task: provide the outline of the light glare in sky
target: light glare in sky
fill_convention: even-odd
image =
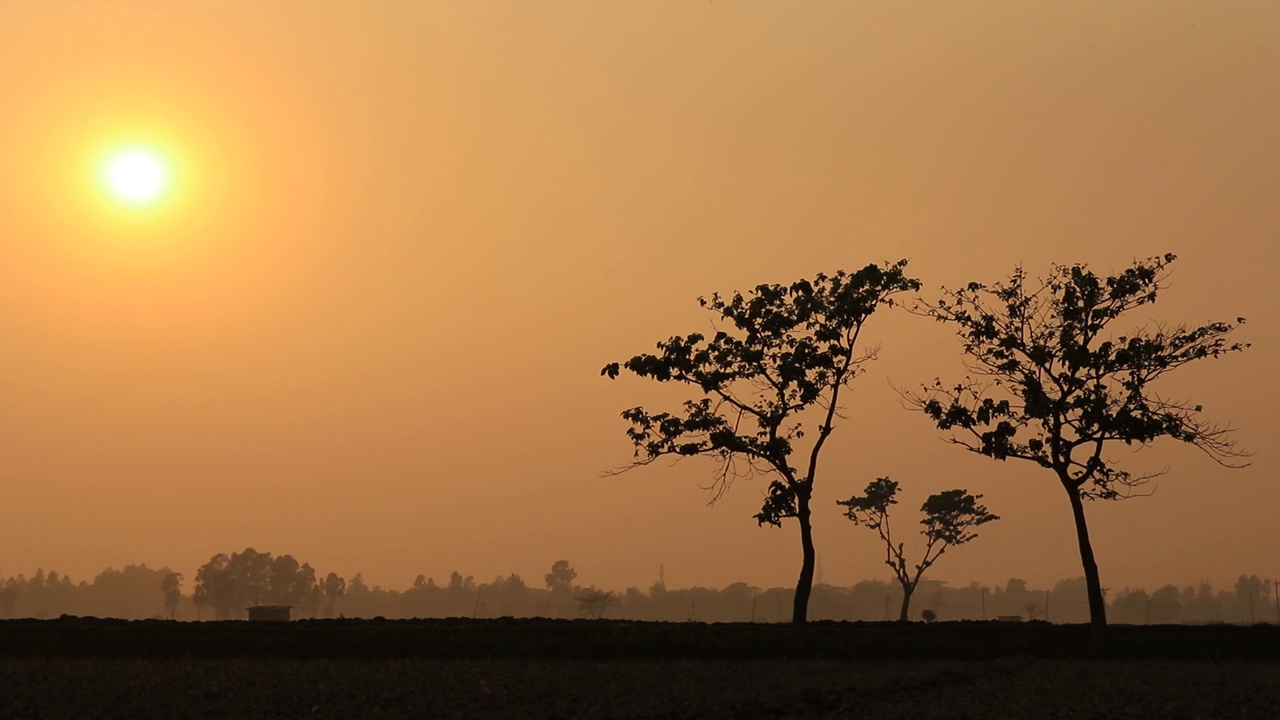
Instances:
[[[148,204],[161,196],[168,182],[168,171],[166,165],[155,152],[144,149],[131,149],[117,153],[110,157],[106,165],[105,176],[107,186],[114,197],[126,203],[135,205]]]

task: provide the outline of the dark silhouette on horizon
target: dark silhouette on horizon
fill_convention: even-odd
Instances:
[[[634,586],[616,592],[567,582],[554,588],[529,587],[518,575],[500,576],[486,584],[455,571],[444,585],[422,575],[403,590],[367,586],[358,572],[348,582],[333,572],[306,594],[326,599],[294,608],[294,618],[540,617],[569,619],[590,616],[597,610],[616,620],[787,623],[795,590],[735,583],[722,588],[668,588],[660,579],[645,590]],[[177,573],[132,564],[123,570],[106,569],[91,582],[75,582],[59,573],[39,571],[33,576],[0,577],[0,618],[54,618],[64,615],[146,619],[213,620],[220,617],[207,603],[197,605],[192,594],[180,594],[172,614],[166,606],[165,579]],[[1280,620],[1275,584],[1256,575],[1241,576],[1230,589],[1215,589],[1207,583],[1181,587],[1166,585],[1153,591],[1125,588],[1109,593],[1108,604],[1114,622],[1136,624],[1179,623],[1271,623]],[[993,619],[1003,615],[1026,616],[1026,605],[1036,603],[1036,619],[1059,623],[1083,623],[1090,619],[1084,578],[1062,580],[1045,589],[1034,589],[1018,578],[993,588],[974,583],[955,587],[925,577],[912,595],[940,621]],[[811,597],[812,619],[855,621],[894,620],[904,599],[901,584],[890,580],[864,580],[847,587],[816,583]],[[558,561],[552,571],[563,578],[573,571],[568,561]],[[611,594],[602,606],[583,605],[582,599]],[[348,591],[327,596],[322,587],[345,585]],[[245,606],[228,612],[228,618],[243,619]]]

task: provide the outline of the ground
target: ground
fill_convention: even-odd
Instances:
[[[118,717],[125,718],[1182,718],[1280,718],[1280,627],[1118,628],[1105,647],[1092,645],[1086,628],[1043,625],[824,623],[800,630],[788,626],[528,621],[326,621],[283,624],[126,622],[68,619],[0,622],[0,718]]]

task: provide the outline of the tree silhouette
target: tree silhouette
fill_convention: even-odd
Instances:
[[[579,604],[579,609],[582,614],[595,619],[601,618],[608,608],[619,604],[620,600],[615,592],[602,590],[593,587],[585,590],[577,597]]]
[[[913,566],[909,566],[902,543],[894,544],[891,533],[889,507],[896,503],[898,483],[887,478],[878,478],[867,486],[862,496],[855,496],[836,503],[846,507],[846,517],[854,523],[876,531],[886,547],[886,562],[904,591],[899,620],[907,622],[911,598],[923,575],[949,547],[964,544],[978,537],[971,529],[999,518],[977,502],[981,495],[971,495],[961,488],[931,495],[920,508],[925,515],[921,522],[927,543],[921,561]]]
[[[321,590],[326,602],[326,616],[332,617],[336,600],[344,596],[346,591],[346,581],[335,573],[330,571],[327,575],[321,585]]]
[[[181,585],[183,578],[182,574],[177,572],[169,571],[163,575],[161,588],[164,599],[165,610],[171,620],[175,618],[178,604],[181,598]]]
[[[904,397],[943,430],[951,431],[950,441],[972,452],[999,460],[1014,458],[1031,462],[1052,472],[1068,495],[1074,517],[1095,637],[1100,637],[1106,626],[1105,602],[1087,527],[1083,500],[1123,498],[1157,475],[1133,476],[1105,454],[1114,443],[1143,447],[1164,436],[1195,445],[1221,465],[1239,467],[1230,461],[1247,455],[1237,450],[1227,428],[1201,419],[1201,406],[1162,397],[1149,386],[1167,373],[1190,362],[1243,350],[1249,345],[1226,340],[1239,323],[1216,322],[1198,327],[1149,324],[1117,337],[1108,332],[1117,319],[1157,300],[1174,254],[1139,261],[1116,275],[1101,277],[1083,265],[1053,266],[1047,277],[1032,283],[1019,267],[1008,280],[989,286],[973,282],[958,290],[945,290],[936,305],[915,310],[955,327],[969,361],[972,375],[956,385],[934,384]]]
[[[689,385],[702,396],[685,402],[682,411],[652,413],[640,406],[621,413],[631,425],[627,432],[635,448],[635,460],[627,469],[649,464],[663,457],[710,456],[720,461],[721,468],[709,489],[713,503],[738,479],[760,473],[772,478],[757,522],[780,526],[785,517],[798,519],[803,561],[794,598],[793,623],[804,623],[812,587],[815,560],[810,505],[821,450],[834,428],[841,391],[876,354],[876,349],[862,350],[859,343],[865,322],[879,307],[893,304],[894,295],[919,288],[919,281],[903,275],[906,260],[884,266],[870,265],[852,274],[841,271],[786,285],[762,284],[749,293],[698,299],[721,326],[710,339],[698,332],[657,343],[659,354],[644,354],[604,366],[601,374],[615,379],[624,368],[641,377]],[[805,433],[800,417],[815,407],[821,414],[802,469],[793,464],[792,456]]]
[[[230,559],[226,554],[220,553],[214,556],[197,570],[195,587],[193,591],[193,600],[197,606],[198,614],[207,604],[219,618],[227,618],[237,611],[237,606],[242,604],[239,597],[234,575],[229,567]]]
[[[544,578],[547,589],[554,594],[572,592],[573,582],[577,576],[576,571],[567,560],[558,560],[553,563],[551,570]]]
[[[315,577],[315,571],[307,564],[300,564],[290,555],[275,556],[248,548],[242,552],[229,555],[219,553],[198,569],[193,597],[199,609],[208,604],[221,619],[236,616],[246,607],[265,603],[297,605],[303,613],[311,612],[318,604],[321,592]]]

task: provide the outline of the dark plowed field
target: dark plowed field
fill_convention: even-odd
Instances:
[[[0,718],[118,717],[123,718],[792,718],[1280,718],[1280,627],[1115,627],[1102,648],[1092,645],[1087,627],[982,623],[909,624],[717,625],[545,620],[309,621],[290,623],[181,623],[66,619],[0,622]]]

